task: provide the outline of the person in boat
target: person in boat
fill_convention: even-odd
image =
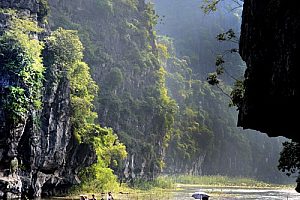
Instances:
[[[87,195],[80,195],[80,200],[88,200],[88,199]]]
[[[104,197],[106,193],[102,192],[101,195],[101,199],[99,200],[105,200]]]
[[[95,196],[96,195],[92,194],[92,198],[89,200],[96,200]]]
[[[196,192],[191,196],[195,198],[193,199],[201,200],[199,199],[204,200],[208,200],[209,199],[209,195],[203,192]]]
[[[107,200],[114,200],[114,199],[111,192],[108,192],[108,195]]]

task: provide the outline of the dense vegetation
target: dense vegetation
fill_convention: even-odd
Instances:
[[[177,2],[166,5],[167,1],[155,3],[161,18],[156,15],[151,4],[146,5],[140,1],[89,1],[83,5],[80,1],[68,1],[57,3],[51,3],[52,13],[50,23],[53,28],[61,27],[78,30],[79,35],[85,47],[84,54],[84,60],[90,65],[93,77],[100,89],[99,95],[96,99],[96,108],[101,125],[113,128],[127,148],[128,156],[124,163],[117,167],[112,167],[121,180],[146,179],[152,179],[163,169],[168,173],[211,174],[220,174],[232,176],[239,175],[250,176],[270,181],[273,177],[272,173],[276,174],[278,180],[282,178],[277,172],[276,166],[281,140],[268,141],[256,133],[252,135],[241,133],[240,129],[236,128],[236,111],[228,106],[229,99],[220,91],[213,89],[205,80],[208,72],[215,70],[215,55],[206,50],[211,49],[215,52],[223,52],[227,49],[236,48],[236,44],[228,44],[220,45],[215,37],[225,30],[233,27],[238,30],[239,18],[232,15],[227,15],[224,10],[219,14],[203,17],[200,9],[196,9],[199,2],[194,1],[188,4]],[[229,75],[225,73],[223,78],[225,82],[220,84],[229,94],[231,90],[225,83],[233,83],[231,75],[239,77],[243,69],[241,61],[238,57],[226,55],[226,65],[237,65],[239,68],[228,68]],[[168,37],[157,37],[153,29],[158,19],[161,23],[157,26],[158,32],[170,35],[174,38],[174,45]],[[196,18],[200,20],[193,30],[187,22]],[[180,19],[174,18],[180,8],[184,8]],[[274,151],[270,154],[267,149],[259,146],[270,146]],[[261,164],[270,162],[274,164]]]
[[[213,176],[196,176],[180,175],[176,176],[175,174],[175,176],[165,177],[165,180],[181,184],[189,184],[205,186],[223,187],[227,187],[229,186],[233,187],[248,188],[275,188],[290,187],[287,185],[272,184],[260,181],[254,179],[242,177],[237,177],[219,176],[221,175]]]
[[[285,133],[279,134],[287,137],[292,139],[291,141],[287,141],[283,142],[283,148],[280,154],[278,169],[286,173],[287,176],[296,175],[296,180],[297,184],[296,191],[299,192],[300,181],[299,168],[300,168],[299,161],[300,160],[299,155],[300,150],[299,145],[297,138],[293,136],[293,132],[295,132],[292,127],[295,123],[291,121],[295,118],[286,118],[288,122],[286,126],[285,120],[280,119],[280,123],[279,127],[283,127]],[[245,82],[241,80],[237,80],[230,95],[234,104],[237,106],[239,110],[243,107],[249,107],[249,105],[246,105],[247,97],[245,97],[246,90],[246,86]],[[217,6],[219,7],[222,1],[216,0],[204,0],[202,8],[206,14],[207,13],[217,10]],[[259,101],[272,102],[277,100],[280,104],[286,100],[279,99],[275,96],[276,92],[272,91],[272,96],[269,100],[265,97],[261,99],[259,92],[255,91],[254,97],[255,96],[259,97]],[[234,33],[231,29],[227,33],[219,34],[216,39],[223,41],[230,40],[235,37]],[[273,132],[279,131],[274,124],[275,119],[269,120],[272,123],[265,126],[271,128],[271,130],[265,131],[268,135],[272,137]],[[214,84],[218,84],[218,73],[212,73],[209,79]],[[237,49],[241,56],[244,49],[251,49],[246,45],[241,42],[237,38],[236,41],[240,43],[239,47],[242,48],[241,51]],[[238,0],[236,1],[232,1],[235,5],[235,9],[242,8],[244,0]],[[289,103],[294,110],[295,106],[293,103],[294,94],[287,98]],[[289,87],[295,87],[293,86],[284,86],[283,91],[280,91],[280,96],[286,96],[282,94],[290,90]],[[248,27],[247,15],[247,11],[242,15],[244,15],[244,26]],[[241,34],[241,38],[244,33],[244,40],[250,39],[249,37],[245,37],[245,35],[252,35],[245,31]],[[269,33],[265,34],[262,31],[257,38],[260,38],[264,36],[269,37]],[[281,67],[294,68],[290,66],[287,66],[283,65],[273,65],[272,68]],[[265,46],[261,49],[268,49],[268,55],[273,55],[272,50]],[[281,114],[282,111],[276,110],[276,114],[279,116],[286,116],[286,114]],[[254,81],[260,84],[255,87],[267,84],[260,81]],[[284,107],[283,110],[288,111],[288,115],[293,116],[290,112],[288,108]],[[260,48],[250,50],[258,54]],[[245,73],[246,81],[252,79]],[[291,77],[286,78],[280,77],[280,79],[293,79],[292,75]],[[248,126],[248,128],[253,128],[256,130],[263,130],[261,129]],[[279,82],[281,82],[276,80],[272,80],[273,84]],[[257,106],[251,104],[251,107],[257,109]],[[269,90],[264,88],[263,93],[265,93]],[[268,112],[269,116],[270,119],[273,114]],[[254,121],[259,121],[261,120],[255,117]],[[267,76],[263,76],[263,79],[268,80]],[[250,13],[253,18],[258,12],[255,14]],[[288,26],[289,22],[285,22],[285,26]],[[258,70],[257,74],[262,74],[262,72]],[[240,111],[239,115],[244,112],[246,111]],[[246,9],[252,6],[247,5]],[[272,18],[274,20],[274,24],[276,24],[276,20]],[[289,56],[287,60],[292,60]],[[276,75],[272,74],[272,79]],[[262,56],[263,60],[267,57]],[[267,65],[264,61],[263,66]],[[283,12],[289,13],[287,10]],[[256,26],[255,22],[252,26]],[[272,43],[271,48],[274,49]],[[256,68],[252,66],[252,70]],[[256,37],[251,36],[251,39]],[[290,53],[288,49],[286,52]],[[254,27],[253,30],[257,31]],[[277,15],[281,17],[281,14]],[[254,38],[252,41],[256,41]],[[276,108],[279,106],[273,106]],[[259,114],[255,115],[259,117]],[[242,118],[246,118],[244,115]],[[275,131],[272,131],[272,127]],[[271,43],[275,42],[273,40]],[[252,112],[248,110],[247,112]],[[273,134],[277,136],[278,134]],[[296,131],[297,133],[297,126]],[[243,30],[243,24],[242,27]],[[248,93],[249,96],[249,90]]]
[[[39,22],[48,23],[46,17],[51,7],[51,16],[49,22],[53,32],[40,34],[43,30],[31,19],[22,17],[14,10],[0,10],[11,17],[9,29],[0,38],[0,74],[8,79],[14,79],[17,84],[5,88],[4,106],[13,126],[24,119],[29,112],[38,112],[43,108],[42,93],[52,93],[42,88],[53,82],[44,82],[44,75],[67,82],[71,109],[65,112],[70,115],[71,130],[78,142],[92,144],[97,154],[97,163],[79,172],[82,184],[74,190],[100,192],[118,187],[117,181],[129,183],[131,186],[149,188],[153,186],[171,187],[168,181],[156,178],[161,172],[170,174],[242,176],[251,177],[267,181],[280,182],[284,178],[275,170],[282,139],[268,140],[257,133],[246,134],[236,127],[236,110],[228,105],[228,98],[224,92],[235,98],[231,104],[238,105],[242,82],[237,82],[233,91],[227,83],[232,83],[231,74],[238,77],[243,70],[243,64],[238,57],[226,56],[226,64],[239,67],[229,68],[222,82],[216,79],[222,90],[210,86],[206,79],[207,73],[215,70],[213,66],[224,65],[223,56],[215,58],[207,49],[211,49],[217,52],[235,48],[232,43],[221,47],[216,43],[215,35],[221,41],[226,35],[218,34],[228,27],[223,27],[223,22],[232,25],[238,22],[237,18],[224,12],[207,20],[200,16],[201,10],[195,10],[196,1],[189,3],[161,1],[156,2],[157,10],[164,13],[167,17],[156,27],[160,33],[171,37],[156,35],[155,27],[159,19],[154,10],[153,4],[138,0],[78,0],[50,1],[50,6],[45,0],[39,1],[40,11],[38,15]],[[299,169],[298,165],[291,165],[292,160],[284,159],[292,151],[293,159],[298,155],[292,150],[298,148],[297,144],[285,142],[285,151],[280,163],[280,169],[293,173]],[[189,22],[197,18],[204,20],[193,29]],[[180,8],[184,17],[174,19]],[[40,122],[37,116],[34,123],[38,126]],[[153,180],[152,184],[145,184],[145,180]],[[219,17],[224,21],[218,22],[215,17]],[[230,17],[231,21],[226,21],[225,17]],[[42,36],[42,42],[36,39]]]
[[[117,177],[113,173],[111,167],[117,167],[127,155],[126,148],[118,139],[117,135],[109,128],[103,128],[95,123],[97,116],[93,104],[98,91],[98,87],[91,77],[89,67],[83,60],[83,46],[79,39],[76,31],[66,30],[60,28],[54,31],[49,35],[44,32],[43,40],[37,40],[43,30],[34,19],[27,17],[17,10],[7,9],[1,9],[0,13],[9,17],[9,27],[0,37],[0,58],[1,75],[4,80],[1,85],[5,91],[1,91],[1,102],[7,114],[6,121],[12,129],[25,122],[29,115],[34,117],[33,122],[37,129],[42,127],[40,113],[44,106],[42,101],[43,95],[53,92],[49,86],[57,84],[56,82],[67,82],[71,106],[70,111],[65,110],[66,114],[70,115],[70,120],[72,131],[78,142],[93,144],[97,155],[97,163],[81,172],[80,175],[83,182],[88,184],[88,188],[96,188],[102,191],[106,188],[115,187],[111,184],[116,184]],[[85,189],[87,185],[83,183],[80,187]],[[45,76],[47,76],[47,80],[51,80],[52,82],[45,81]],[[21,167],[26,168],[26,163]]]
[[[205,81],[198,80],[193,77],[193,72],[188,63],[188,57],[178,59],[174,53],[174,48],[171,39],[166,37],[160,37],[159,42],[169,50],[168,59],[165,65],[168,72],[167,83],[171,96],[178,102],[179,108],[171,136],[168,150],[166,156],[166,167],[165,171],[172,174],[181,173],[195,175],[216,175],[220,174],[230,176],[237,176],[241,175],[258,178],[266,181],[280,181],[284,177],[279,174],[276,168],[280,144],[281,140],[268,141],[266,137],[253,132],[250,134],[242,134],[241,130],[235,127],[235,109],[228,107],[228,98],[220,91],[214,89]],[[260,165],[267,162],[273,162],[274,166]],[[267,149],[269,148],[278,154],[270,154]],[[272,173],[277,174],[277,180],[272,177]],[[229,91],[229,86],[223,85]]]
[[[279,164],[278,167],[281,171],[286,173],[287,176],[296,175],[297,177],[297,183],[299,183],[300,181],[299,175],[300,173],[300,144],[297,142],[292,141],[290,142],[284,142],[283,145],[284,147],[281,153],[280,154]],[[298,190],[296,191],[299,191],[299,187]]]
[[[164,166],[164,150],[170,137],[170,132],[177,106],[175,102],[168,96],[165,84],[165,71],[160,66],[154,36],[153,28],[157,19],[152,6],[141,1],[89,1],[84,5],[76,1],[52,4],[51,26],[55,28],[61,26],[70,29],[77,29],[85,47],[85,60],[91,67],[94,79],[100,87],[99,95],[96,99],[96,108],[101,125],[114,128],[120,139],[126,146],[128,153],[128,158],[123,162],[123,166],[111,166],[119,176],[120,180],[130,180],[135,178],[152,179],[159,174]],[[79,5],[81,11],[76,14],[73,14]]]
[[[34,109],[41,109],[41,89],[42,85],[44,68],[42,64],[41,53],[43,46],[43,44],[34,38],[34,34],[40,33],[42,29],[38,27],[37,23],[15,11],[10,9],[1,9],[0,13],[8,15],[10,19],[9,29],[4,34],[0,36],[0,66],[1,76],[5,77],[6,83],[2,83],[5,85],[4,90],[4,96],[3,96],[4,106],[9,116],[6,117],[13,128],[15,126],[26,118],[28,113]],[[13,79],[16,84],[12,85],[9,84]]]
[[[167,167],[166,171],[174,173],[185,173],[194,174],[239,176],[241,174],[263,180],[279,182],[285,179],[276,168],[283,139],[272,139],[253,131],[244,131],[236,127],[236,110],[227,105],[238,104],[242,88],[241,82],[237,82],[233,91],[227,83],[232,83],[242,75],[243,65],[236,52],[237,44],[235,43],[238,32],[240,20],[238,12],[230,12],[222,7],[215,13],[204,15],[198,7],[199,1],[192,1],[188,4],[184,2],[155,1],[157,13],[161,16],[161,22],[157,27],[158,33],[170,36],[171,38],[162,37],[160,41],[168,47],[169,58],[166,62],[166,69],[169,73],[167,80],[167,86],[171,95],[178,103],[180,110],[175,121],[175,128],[171,138],[167,156]],[[209,72],[216,71],[221,65],[224,71],[219,86],[222,90],[216,87],[212,87],[207,83],[206,78]],[[235,42],[226,43],[229,38]],[[228,96],[231,92],[234,102]],[[182,17],[177,17],[180,11]],[[193,21],[192,26],[189,22]],[[231,53],[232,48],[235,51]],[[235,34],[231,28],[235,30]]]
[[[56,68],[57,76],[65,77],[69,82],[70,90],[71,112],[71,122],[73,133],[79,142],[92,143],[97,153],[97,163],[81,172],[81,177],[84,181],[80,188],[84,189],[91,188],[98,189],[100,191],[109,187],[115,187],[111,184],[116,184],[116,178],[113,172],[110,168],[110,165],[118,166],[120,160],[125,158],[127,153],[124,145],[119,142],[117,135],[113,133],[112,129],[103,128],[94,123],[98,115],[92,110],[94,109],[93,102],[98,90],[98,87],[91,77],[88,65],[82,61],[83,55],[83,48],[76,31],[66,30],[59,28],[51,33],[51,35],[45,39],[47,56],[46,54],[45,62],[48,70],[51,68]]]

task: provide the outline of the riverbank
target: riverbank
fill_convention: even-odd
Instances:
[[[110,190],[115,198],[116,199],[153,199],[161,197],[172,196],[176,192],[181,192],[186,191],[190,189],[195,190],[205,190],[212,194],[216,196],[220,196],[224,195],[224,191],[238,190],[242,189],[251,190],[294,190],[296,184],[280,184],[268,183],[260,181],[255,180],[250,178],[238,177],[216,176],[189,176],[185,175],[171,176],[164,175],[159,177],[153,181],[149,182],[143,181],[141,180],[136,182],[133,188],[128,186],[124,183],[121,187],[115,187]],[[87,191],[77,191],[72,194],[67,198],[66,197],[54,199],[79,199],[79,194],[85,194],[91,197],[93,193],[100,200],[102,196],[105,200],[108,190],[103,190],[102,193],[94,191],[92,194],[92,188]]]
[[[160,199],[169,200],[192,200],[192,194],[196,191],[200,190],[205,192],[210,195],[212,200],[228,200],[226,199],[235,200],[246,200],[250,199],[263,200],[277,199],[300,200],[300,194],[294,190],[280,189],[250,189],[252,188],[245,189],[236,187],[232,188],[220,187],[222,188],[214,187],[200,187],[193,185],[185,185],[185,187],[178,190],[165,190],[147,191],[143,191],[125,194],[119,193],[113,193],[114,199],[119,200],[162,200]],[[49,200],[61,200],[66,199],[71,200],[78,200],[80,196],[75,196],[72,198],[60,198],[46,199]],[[99,200],[103,197],[106,200],[106,195],[96,194],[96,198]],[[91,194],[88,194],[88,197],[91,197]]]
[[[270,183],[257,180],[251,178],[239,177],[217,176],[195,176],[180,175],[176,176],[165,176],[164,180],[174,183],[178,186],[182,186],[187,185],[185,186],[194,185],[212,187],[228,187],[249,188],[285,188],[289,189],[290,188],[294,188],[295,186],[294,182],[289,184],[282,184]]]

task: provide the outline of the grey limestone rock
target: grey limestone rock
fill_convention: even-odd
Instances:
[[[71,128],[70,119],[70,95],[69,82],[65,73],[60,71],[55,67],[51,67],[46,63],[52,58],[47,57],[47,50],[44,50],[43,55],[46,69],[45,76],[42,102],[43,106],[41,110],[36,110],[32,108],[26,113],[20,122],[16,124],[12,124],[7,117],[7,112],[4,108],[4,88],[11,85],[19,85],[18,80],[11,76],[9,76],[1,69],[0,76],[0,177],[0,197],[11,199],[26,196],[30,198],[45,195],[55,195],[65,193],[72,186],[80,182],[76,174],[83,168],[93,164],[96,160],[95,152],[91,144],[81,144],[75,139]],[[34,0],[0,0],[0,8],[10,8],[17,9],[23,15],[31,16],[38,12],[38,1]],[[4,14],[0,14],[0,36],[7,27],[9,17]]]

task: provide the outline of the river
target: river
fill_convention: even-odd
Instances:
[[[244,200],[248,199],[255,200],[253,199],[260,200],[300,200],[300,194],[298,193],[293,189],[256,189],[244,188],[228,187],[223,188],[202,188],[201,191],[203,191],[210,195],[210,200],[229,200],[227,199],[234,200]],[[188,200],[194,199],[190,196],[196,191],[199,191],[199,188],[195,187],[185,187],[182,191],[175,193],[173,198],[169,199],[176,200],[180,200],[178,199],[186,200],[190,199]]]
[[[225,187],[215,188],[209,187],[201,188],[194,186],[184,186],[175,191],[168,192],[152,193],[147,193],[125,194],[114,194],[115,200],[193,200],[194,198],[190,196],[195,192],[200,190],[210,195],[209,200],[270,200],[300,200],[300,193],[298,193],[293,189],[253,189],[247,188]],[[98,200],[100,200],[102,196],[96,196]],[[66,198],[58,198],[61,199],[68,199]]]

